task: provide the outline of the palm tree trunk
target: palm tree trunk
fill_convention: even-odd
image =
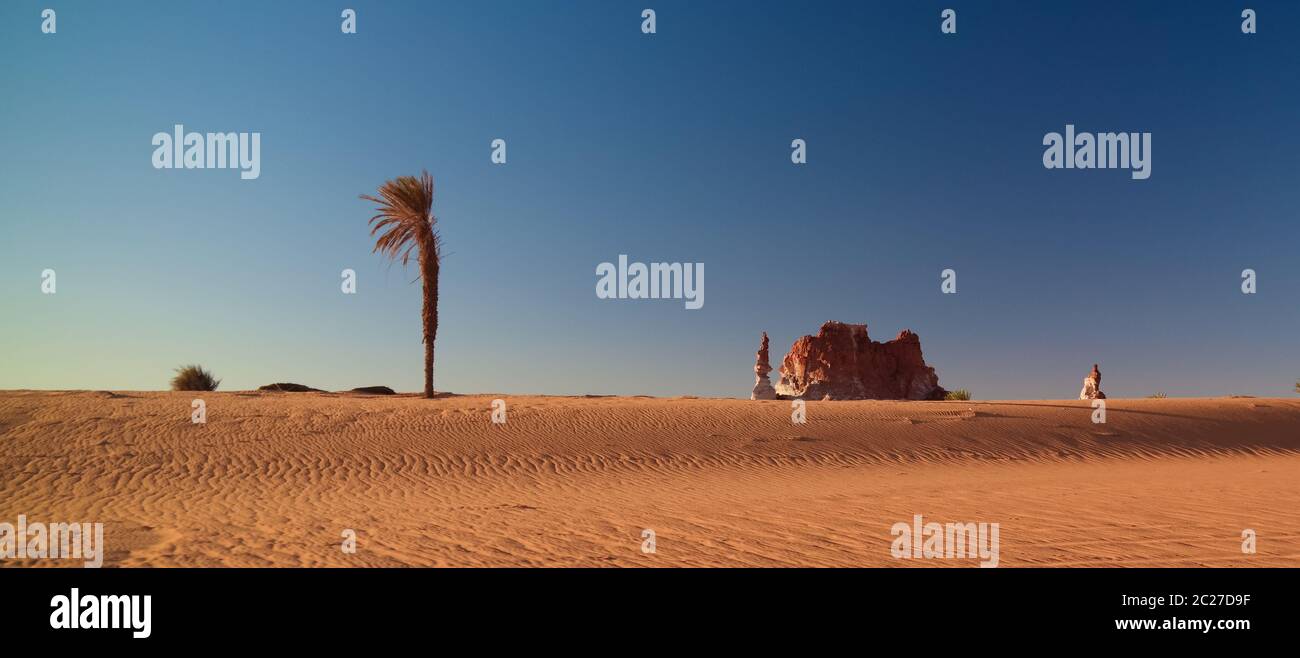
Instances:
[[[439,256],[436,250],[436,244],[422,244],[420,250],[420,261],[423,286],[423,340],[425,349],[424,394],[426,398],[434,398],[433,372],[435,343],[438,321],[437,307],[438,295]]]

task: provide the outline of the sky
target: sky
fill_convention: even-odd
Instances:
[[[1110,396],[1291,396],[1300,371],[1300,48],[1300,2],[884,2],[570,1],[121,3],[17,0],[0,5],[0,389],[165,389],[177,365],[202,363],[231,391],[288,381],[333,390],[377,384],[411,392],[422,389],[421,294],[415,271],[371,253],[366,195],[391,178],[429,170],[436,183],[435,212],[444,243],[435,386],[453,392],[749,397],[760,333],[769,333],[775,363],[794,340],[830,320],[864,324],[877,341],[911,328],[946,389],[967,388],[976,399],[1072,398],[1094,362]],[[1127,171],[1045,169],[1043,138],[1069,124],[1083,132],[1151,132],[1151,177],[1134,181]],[[689,311],[680,300],[598,299],[596,267],[624,253],[631,261],[705,263],[705,304]],[[189,132],[260,132],[260,177],[243,181],[234,169],[154,169],[152,136],[177,124]],[[1241,4],[1257,10],[1258,33],[1242,34]],[[939,32],[943,8],[957,10],[957,34]],[[357,34],[341,32],[343,7],[357,10]],[[57,10],[56,34],[40,31],[44,7]],[[791,140],[806,140],[807,163],[791,162]],[[343,269],[357,272],[356,295],[340,291]],[[491,162],[491,141],[506,140],[507,163]],[[1243,295],[1241,272],[1257,271],[1257,293]],[[956,271],[957,293],[940,292],[943,269]],[[656,34],[641,33],[645,7],[656,10]],[[42,294],[45,269],[56,271],[56,294]]]

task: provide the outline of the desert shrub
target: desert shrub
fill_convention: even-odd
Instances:
[[[952,401],[967,401],[971,399],[970,392],[966,389],[960,389],[947,392],[944,399]]]
[[[216,379],[213,374],[205,370],[200,365],[188,365],[176,369],[176,374],[171,381],[171,389],[177,391],[215,391],[220,384],[220,380]]]

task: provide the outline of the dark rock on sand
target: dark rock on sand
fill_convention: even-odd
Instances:
[[[385,386],[368,386],[351,389],[349,392],[356,393],[360,393],[378,395],[392,395],[396,394],[394,390]]]
[[[258,388],[259,391],[297,392],[326,392],[322,390],[309,387],[304,385],[292,383],[273,383],[275,384],[265,385]]]

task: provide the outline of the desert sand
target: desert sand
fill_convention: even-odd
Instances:
[[[0,520],[104,522],[107,566],[843,566],[974,567],[973,560],[899,560],[890,555],[891,526],[921,513],[927,521],[1000,523],[1002,566],[1300,566],[1300,400],[1247,398],[1108,400],[1106,424],[1093,424],[1087,401],[948,402],[831,401],[807,403],[807,424],[792,424],[790,402],[684,398],[449,396],[434,399],[318,393],[213,393],[0,391]],[[207,402],[207,424],[190,423],[193,398]],[[508,402],[507,423],[491,423],[492,399]],[[1242,530],[1257,531],[1258,553],[1242,554]],[[6,560],[0,566],[68,566],[54,560]],[[343,529],[356,530],[356,553],[340,550]],[[641,552],[645,528],[656,532],[656,552]]]

